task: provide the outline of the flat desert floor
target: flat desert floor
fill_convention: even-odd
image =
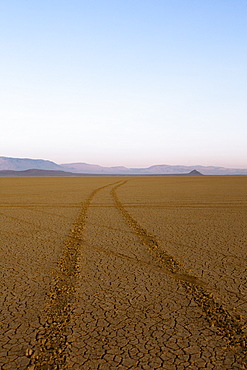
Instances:
[[[247,177],[80,177],[74,178],[0,178],[0,215],[1,219],[0,272],[1,305],[0,368],[4,370],[103,369],[143,369],[147,370],[160,369],[174,370],[191,369],[246,369],[247,349],[247,263]]]

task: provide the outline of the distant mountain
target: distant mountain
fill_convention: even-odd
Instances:
[[[203,166],[197,165],[193,166],[173,165],[175,166],[167,165],[155,165],[150,167],[141,169],[138,170],[139,173],[152,174],[168,174],[173,175],[171,174],[187,173],[195,170],[199,172],[204,175],[247,175],[247,169],[236,169],[220,167],[210,166]]]
[[[222,167],[206,166],[201,166],[199,165],[193,166],[173,165],[175,166],[162,164],[163,165],[154,165],[150,167],[146,168],[137,168],[115,167],[103,167],[98,165],[94,165],[85,163],[70,163],[68,164],[61,164],[62,167],[68,171],[78,173],[111,174],[116,174],[125,175],[129,174],[142,175],[168,175],[187,174],[195,170],[204,175],[247,175],[247,169],[231,169]]]
[[[17,158],[5,157],[1,156],[0,159],[0,170],[7,170],[22,171],[32,169],[54,170],[62,170],[61,166],[60,166],[53,162],[48,160],[36,159],[21,158]]]
[[[163,164],[159,165],[154,165],[147,168],[127,168],[122,166],[110,167],[105,167],[93,164],[81,163],[68,163],[59,165],[51,161],[39,159],[0,157],[0,170],[24,171],[33,169],[51,171],[62,171],[75,174],[102,175],[175,175],[190,174],[190,176],[196,176],[201,174],[206,175],[247,175],[247,169],[240,169],[209,166],[199,166],[201,165],[191,166],[175,165],[175,166]]]

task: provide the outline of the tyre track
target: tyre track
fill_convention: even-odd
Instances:
[[[117,189],[121,186],[125,185],[128,181],[128,179],[112,188],[111,195],[114,201],[116,207],[130,227],[139,238],[142,244],[146,246],[153,257],[154,257],[170,276],[179,281],[185,290],[187,296],[191,296],[194,301],[202,310],[211,326],[217,328],[217,333],[227,340],[229,347],[238,353],[238,356],[242,363],[242,368],[247,368],[247,337],[245,329],[246,329],[241,322],[241,317],[233,315],[229,312],[219,303],[214,299],[213,295],[207,291],[204,282],[195,276],[188,274],[175,258],[160,248],[158,242],[155,237],[144,228],[138,222],[126,209],[123,204],[119,199],[117,195]]]
[[[77,272],[77,261],[80,248],[84,241],[83,235],[87,217],[87,213],[92,200],[97,193],[108,186],[118,183],[117,182],[97,188],[93,191],[82,205],[81,209],[76,219],[68,237],[64,244],[62,255],[54,275],[55,275],[51,284],[51,288],[47,296],[45,311],[46,321],[40,327],[36,336],[36,340],[30,348],[26,350],[26,356],[30,358],[28,370],[44,370],[67,369],[66,361],[66,357],[69,348],[68,335],[71,331],[70,324],[72,313],[73,298],[75,287],[74,289]]]

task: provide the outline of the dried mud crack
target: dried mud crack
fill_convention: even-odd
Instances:
[[[93,197],[101,190],[110,185],[107,185],[94,190],[83,204],[67,239],[64,244],[62,255],[55,272],[50,291],[47,296],[45,313],[46,317],[46,322],[41,326],[36,335],[36,340],[32,347],[26,350],[26,356],[30,358],[30,362],[27,369],[30,370],[44,370],[67,369],[66,360],[68,353],[70,344],[68,340],[68,336],[71,331],[70,323],[71,317],[75,282],[77,273],[77,262],[79,250],[84,241],[83,236],[88,210]]]
[[[142,244],[146,246],[151,254],[165,270],[167,274],[168,274],[180,282],[188,297],[192,297],[193,301],[201,308],[209,324],[217,330],[217,334],[223,337],[228,345],[228,348],[234,351],[243,369],[247,368],[247,340],[246,329],[241,321],[241,317],[230,313],[221,304],[216,301],[212,293],[209,293],[206,288],[204,283],[198,278],[187,273],[181,264],[173,257],[159,247],[159,244],[154,235],[150,233],[143,227],[139,223],[126,209],[118,197],[116,191],[119,187],[124,185],[128,182],[125,181],[112,188],[111,195],[114,201],[116,207],[122,215],[130,227],[139,238]]]
[[[142,177],[132,178],[87,177],[70,179],[65,178],[15,179],[4,180],[1,221],[1,267],[0,298],[1,304],[0,369],[5,370],[97,370],[152,370],[156,369],[169,370],[237,370],[246,368],[246,248],[247,236],[246,209],[246,179],[238,178],[166,178]]]

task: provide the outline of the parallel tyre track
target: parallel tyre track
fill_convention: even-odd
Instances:
[[[155,236],[150,233],[129,213],[120,200],[117,195],[117,189],[127,183],[127,181],[125,181],[112,188],[111,195],[114,201],[116,207],[130,227],[133,230],[140,240],[142,244],[146,246],[151,254],[170,276],[179,281],[183,287],[187,296],[191,297],[194,301],[202,310],[209,324],[217,329],[217,333],[226,340],[230,348],[237,352],[241,365],[243,369],[247,368],[247,336],[242,323],[241,322],[241,316],[236,316],[227,311],[222,305],[215,300],[212,293],[208,292],[203,281],[196,277],[189,274],[185,270],[175,258],[165,251],[161,249]]]
[[[242,368],[246,368],[247,349],[246,346],[247,339],[241,324],[241,319],[227,311],[222,305],[216,302],[212,294],[208,292],[203,282],[195,276],[189,275],[175,258],[161,249],[155,236],[148,232],[127,210],[117,196],[117,189],[127,183],[127,181],[106,185],[94,190],[83,204],[72,229],[64,245],[61,258],[56,269],[50,290],[47,296],[45,313],[46,319],[45,323],[41,325],[36,336],[36,340],[25,353],[31,359],[27,370],[54,370],[58,369],[63,370],[67,369],[66,358],[69,354],[69,350],[70,344],[68,340],[72,324],[72,317],[74,289],[77,273],[77,261],[80,249],[84,241],[83,235],[85,228],[88,210],[91,204],[93,197],[101,190],[109,186],[115,185],[111,191],[111,195],[114,201],[116,207],[130,227],[138,237],[142,244],[146,246],[151,254],[165,272],[181,283],[187,295],[193,299],[202,310],[211,326],[215,326],[218,333],[227,340],[229,347],[238,352],[239,357],[242,364]]]

